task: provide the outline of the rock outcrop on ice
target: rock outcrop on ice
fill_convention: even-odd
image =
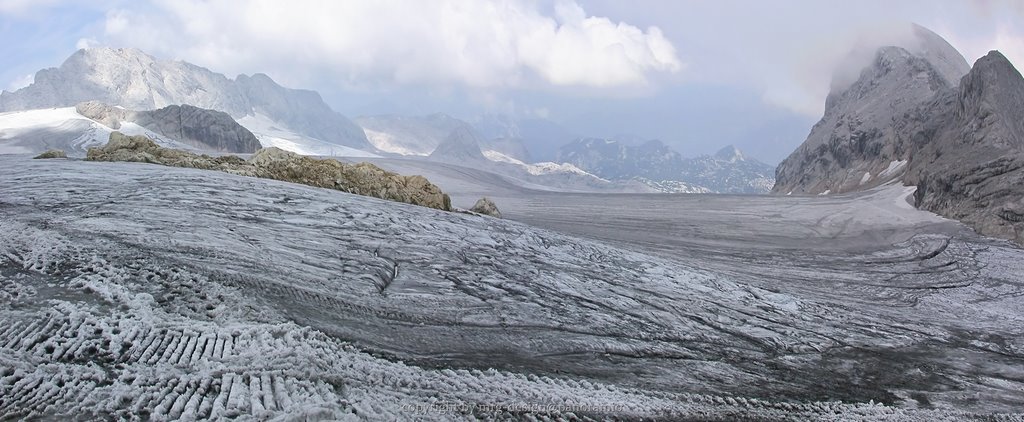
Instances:
[[[200,150],[227,153],[255,153],[262,145],[253,133],[239,124],[226,113],[214,110],[204,109],[188,105],[173,105],[150,111],[133,111],[92,101],[76,105],[76,111],[80,114],[113,129],[120,129],[123,122],[133,123],[158,134],[171,138]]]
[[[872,60],[853,83],[848,85],[838,82],[843,78],[839,74],[850,69],[838,69],[833,88],[827,98],[824,116],[812,129],[804,143],[778,166],[773,192],[803,194],[837,193],[873,187],[900,177],[912,153],[906,143],[908,135],[902,126],[927,117],[916,111],[941,92],[956,86],[960,77],[968,72],[969,66],[964,57],[945,41],[929,30],[915,25],[911,42],[904,43],[906,47],[888,46],[878,49]]]
[[[558,161],[568,163],[606,179],[613,180],[638,180],[662,192],[685,193],[767,193],[774,182],[773,169],[770,165],[745,157],[735,146],[727,146],[712,156],[706,155],[687,159],[660,141],[652,140],[635,146],[608,139],[580,138],[560,148]]]
[[[953,79],[960,66],[952,66],[954,51],[945,51],[945,45],[928,38],[932,49],[922,55],[897,47],[884,47],[878,50],[875,60],[848,90],[830,94],[825,117],[813,129],[807,141],[780,166],[774,192],[812,194],[861,190],[894,180],[919,187],[914,197],[916,206],[966,223],[983,234],[1024,242],[1024,120],[1024,78],[1002,54],[994,51],[977,61],[961,79]]]
[[[66,154],[63,150],[52,149],[44,152],[32,158],[35,159],[47,159],[68,158]]]
[[[478,200],[470,210],[472,212],[480,214],[486,215],[497,218],[501,218],[501,214],[496,205],[491,199],[485,197]]]
[[[336,190],[448,211],[452,210],[449,196],[422,176],[405,176],[390,172],[368,163],[349,164],[330,159],[316,159],[285,151],[274,147],[261,149],[248,161],[232,155],[212,157],[164,147],[143,136],[127,136],[114,131],[107,145],[97,148],[90,148],[86,157],[87,161],[140,162],[180,167],[222,171],[233,174],[271,179]]]
[[[136,110],[155,110],[171,105],[186,104],[201,108],[222,111],[237,119],[247,116],[266,116],[278,126],[323,142],[360,149],[372,150],[362,130],[348,119],[328,107],[316,92],[284,88],[264,74],[242,75],[233,80],[204,68],[186,62],[161,60],[135,49],[91,48],[77,51],[58,68],[43,69],[35,75],[34,83],[20,90],[0,93],[0,112],[72,106],[87,101],[96,101]]]

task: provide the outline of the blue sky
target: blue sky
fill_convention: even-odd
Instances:
[[[551,119],[582,135],[610,137],[619,134],[661,139],[688,155],[708,153],[731,143],[766,161],[777,162],[798,145],[820,115],[833,68],[856,42],[894,43],[891,28],[915,21],[942,35],[971,62],[991,49],[999,49],[1015,63],[1024,63],[1024,1],[891,1],[729,0],[720,1],[512,0],[481,1],[459,0],[383,1],[252,0],[248,1],[188,0],[120,1],[0,0],[0,58],[0,87],[11,90],[28,83],[35,70],[58,65],[77,48],[86,45],[136,47],[162,58],[186,60],[230,76],[263,72],[286,86],[318,90],[333,107],[348,115],[388,113],[422,114],[439,111],[466,118],[485,112]]]

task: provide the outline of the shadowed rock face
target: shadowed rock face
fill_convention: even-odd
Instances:
[[[201,150],[231,153],[255,153],[261,146],[260,142],[249,130],[241,126],[228,113],[185,105],[173,105],[150,111],[133,111],[93,101],[76,104],[76,111],[83,116],[114,129],[120,129],[122,122],[131,122],[164,136],[168,137]]]
[[[916,206],[964,222],[983,234],[1024,243],[1024,121],[1024,79],[1003,55],[995,51],[978,60],[957,86],[949,86],[931,63],[890,46],[879,50],[875,63],[863,72],[860,80],[838,97],[830,97],[830,107],[807,141],[780,166],[774,193],[815,193],[860,190],[893,180],[919,187],[914,197]]]
[[[208,149],[219,152],[252,153],[261,148],[259,140],[248,130],[240,125],[226,113],[213,110],[208,110],[186,105],[173,105],[161,109],[137,113],[135,123],[161,134],[202,149]]]
[[[1024,78],[1001,53],[994,51],[978,60],[970,73],[963,78],[958,89],[950,90],[928,106],[923,114],[930,116],[929,120],[914,128],[913,136],[915,153],[905,179],[906,183],[919,186],[914,198],[916,206],[967,223],[983,234],[1009,239],[1024,244]]]
[[[878,50],[873,63],[863,70],[859,79],[847,89],[829,94],[824,116],[812,129],[806,141],[777,168],[774,193],[814,194],[854,191],[879,185],[899,177],[911,153],[905,144],[907,134],[903,126],[928,118],[915,111],[923,104],[933,99],[942,91],[956,86],[925,57],[918,56],[901,47],[885,47]],[[967,72],[966,61],[963,74]]]
[[[315,159],[271,147],[260,150],[248,161],[235,156],[212,157],[159,146],[151,140],[143,136],[127,136],[118,132],[113,132],[106,147],[88,149],[87,161],[115,161],[151,163],[177,167],[217,170],[238,175],[266,178],[324,188],[449,211],[451,207],[450,198],[423,176],[405,176],[390,172],[368,163],[348,164],[328,159]]]

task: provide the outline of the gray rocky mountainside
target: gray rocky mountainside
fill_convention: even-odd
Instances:
[[[978,60],[957,88],[948,90],[920,110],[918,115],[926,118],[909,122],[908,129],[912,157],[904,181],[918,187],[914,197],[916,206],[966,223],[985,235],[1007,238],[1024,245],[1024,78],[1001,53],[994,51]]]
[[[878,49],[872,62],[860,72],[858,80],[848,85],[834,82],[832,91],[827,97],[824,116],[812,129],[804,143],[778,166],[773,193],[813,194],[843,192],[872,187],[900,177],[903,173],[911,151],[905,147],[906,134],[899,126],[902,120],[913,119],[915,110],[944,91],[956,86],[959,80],[970,68],[963,56],[941,38],[925,28],[913,26],[913,41],[906,43],[907,47],[888,46]],[[833,81],[844,79],[838,74],[849,69],[840,69]]]
[[[898,47],[884,47],[878,50],[874,61],[848,90],[830,94],[825,115],[802,146],[780,165],[774,192],[810,194],[861,190],[894,180],[917,187],[913,205],[963,222],[985,235],[1009,239],[1024,244],[1024,78],[1001,53],[994,51],[978,60],[960,79],[952,80],[951,52],[934,55],[938,48],[933,46],[929,55],[918,55]]]
[[[113,129],[120,129],[122,122],[131,122],[149,130],[193,147],[199,150],[229,153],[253,153],[262,147],[259,140],[248,130],[240,125],[226,113],[219,111],[204,109],[188,105],[173,105],[155,110],[143,111],[134,111],[108,105],[93,101],[77,104],[76,112]]]
[[[569,163],[601,177],[612,180],[639,180],[661,191],[670,192],[764,193],[768,192],[774,182],[772,166],[746,157],[735,147],[729,146],[712,156],[702,156],[688,159],[659,141],[653,140],[634,146],[616,140],[587,138],[582,138],[561,147],[557,161]]]
[[[168,106],[185,104],[224,112],[236,119],[249,115],[264,115],[279,125],[297,133],[329,143],[361,149],[372,150],[362,130],[344,116],[330,109],[316,92],[284,88],[265,75],[241,76],[233,80],[223,75],[186,62],[161,60],[136,49],[89,48],[76,51],[60,67],[40,70],[31,85],[13,92],[3,92],[0,96],[0,112],[71,106],[90,100],[137,110],[152,110]]]
[[[460,125],[453,130],[433,151],[429,157],[432,160],[441,161],[470,166],[473,163],[484,163],[488,162],[487,158],[482,154],[480,147],[481,140],[478,134],[470,127],[466,125]]]

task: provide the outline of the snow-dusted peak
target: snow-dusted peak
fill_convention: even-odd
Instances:
[[[745,157],[739,149],[733,145],[729,145],[717,151],[714,157],[717,159],[728,162],[733,163],[740,161],[745,161]]]
[[[32,84],[19,90],[0,94],[0,112],[74,106],[81,102],[96,101],[135,110],[153,110],[172,105],[186,105],[226,112],[235,119],[260,114],[274,121],[278,127],[331,144],[372,150],[363,132],[345,117],[331,110],[316,92],[282,87],[265,74],[242,75],[234,80],[205,68],[185,62],[158,59],[138,49],[97,47],[79,50],[73,54],[58,68],[43,69],[37,73]]]

